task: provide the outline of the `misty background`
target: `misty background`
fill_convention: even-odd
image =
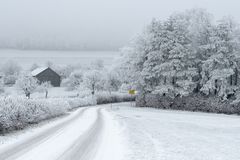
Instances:
[[[117,50],[126,44],[135,36],[155,17],[161,19],[165,19],[174,12],[181,11],[193,8],[205,8],[218,19],[226,15],[234,15],[235,20],[240,21],[240,13],[239,8],[240,2],[233,0],[174,0],[93,0],[6,0],[0,0],[0,48],[23,49],[59,50]]]

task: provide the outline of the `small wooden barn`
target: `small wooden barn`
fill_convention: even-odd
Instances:
[[[33,77],[37,78],[40,83],[49,82],[50,82],[53,87],[60,87],[61,79],[60,75],[58,74],[50,68],[48,67],[41,67],[43,68],[38,68],[32,71],[31,73]]]

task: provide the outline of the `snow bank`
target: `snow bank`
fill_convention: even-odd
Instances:
[[[62,99],[64,98],[59,98],[53,99],[55,98],[47,99],[28,99],[20,97],[9,97],[5,98],[0,98],[0,133],[5,133],[3,132],[14,130],[21,129],[27,126],[27,125],[40,122],[40,121],[52,118],[65,114],[70,110],[75,108],[85,106],[94,105],[96,104],[96,100],[90,97],[82,98],[68,98]]]

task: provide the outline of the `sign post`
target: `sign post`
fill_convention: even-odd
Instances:
[[[131,90],[128,91],[128,92],[131,96],[131,97],[135,95],[136,94],[136,90],[131,89]],[[131,106],[133,106],[133,102],[131,100]]]

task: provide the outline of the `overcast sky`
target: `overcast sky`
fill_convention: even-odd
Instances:
[[[23,47],[35,46],[45,46],[49,48],[53,48],[57,46],[79,46],[84,47],[87,49],[117,49],[125,44],[138,33],[150,22],[153,17],[164,19],[174,12],[194,8],[205,8],[217,18],[220,18],[225,15],[231,15],[240,23],[240,0],[0,0],[0,46],[19,46],[23,45]]]

